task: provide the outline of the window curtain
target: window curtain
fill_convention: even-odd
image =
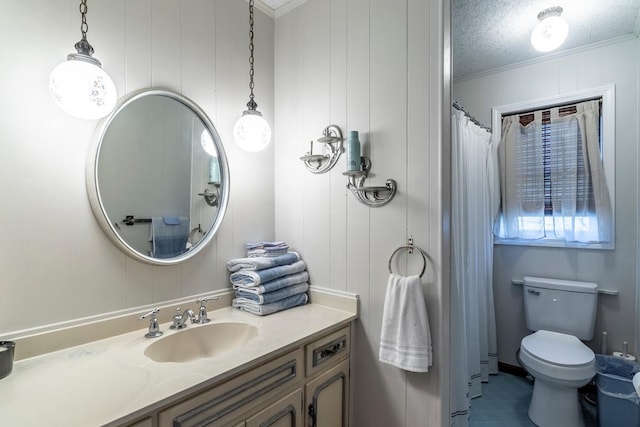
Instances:
[[[487,382],[490,374],[498,372],[495,314],[493,295],[493,244],[492,225],[497,214],[499,197],[497,166],[497,153],[489,132],[472,123],[462,112],[455,110],[452,119],[452,254],[451,325],[451,426],[468,426],[470,399],[481,395],[481,382]]]
[[[525,126],[520,125],[520,115],[503,116],[502,135],[499,147],[501,210],[494,232],[498,237],[508,239],[535,239],[548,238],[584,243],[607,242],[611,240],[611,210],[600,150],[600,134],[599,129],[600,117],[598,101],[587,101],[576,104],[576,113],[560,116],[558,108],[550,108],[550,122],[543,124],[541,111],[534,112],[534,120]],[[550,176],[545,189],[545,149],[543,141],[543,133],[548,140],[548,154],[546,172]],[[545,215],[545,192],[550,193],[551,215]]]
[[[539,239],[544,237],[544,155],[542,135],[542,112],[536,112],[534,121],[525,126],[520,126],[519,115],[508,116],[503,119],[502,130],[502,135],[499,147],[500,183],[502,207],[498,235],[504,238]]]

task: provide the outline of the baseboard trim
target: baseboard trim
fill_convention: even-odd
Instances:
[[[498,362],[498,368],[500,372],[508,373],[509,374],[522,377],[526,377],[527,376],[527,372],[522,367],[509,364],[502,362]]]

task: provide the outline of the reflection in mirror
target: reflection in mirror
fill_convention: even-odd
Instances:
[[[146,90],[132,95],[123,100],[111,116],[104,121],[98,129],[96,142],[87,166],[87,187],[94,214],[109,237],[127,254],[137,259],[154,264],[174,264],[193,256],[208,244],[222,221],[226,207],[229,184],[227,163],[222,143],[212,123],[197,105],[182,95],[163,90]]]

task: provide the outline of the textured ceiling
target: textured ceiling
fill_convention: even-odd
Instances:
[[[564,44],[551,54],[625,36],[637,35],[637,28],[640,17],[640,0],[469,0],[451,0],[453,77],[456,80],[489,70],[541,57],[542,53],[535,51],[530,43],[530,33],[538,21],[537,14],[543,9],[554,6],[561,6],[564,10],[562,15],[569,24],[569,34]]]

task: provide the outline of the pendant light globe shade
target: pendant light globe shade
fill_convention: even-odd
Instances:
[[[70,54],[67,60],[54,68],[50,75],[49,88],[53,98],[63,111],[75,117],[88,120],[98,119],[110,114],[116,105],[117,95],[115,85],[109,76],[100,66],[100,62],[91,57],[79,58],[84,55]]]
[[[235,122],[233,133],[235,142],[244,150],[250,152],[257,152],[266,148],[271,139],[271,131],[269,125],[260,112],[253,110],[248,110],[243,112],[242,116]]]
[[[541,12],[538,16],[539,22],[531,33],[531,44],[537,51],[544,52],[549,52],[558,48],[563,44],[567,37],[569,29],[566,21],[560,15],[562,8],[552,8],[553,10]]]

